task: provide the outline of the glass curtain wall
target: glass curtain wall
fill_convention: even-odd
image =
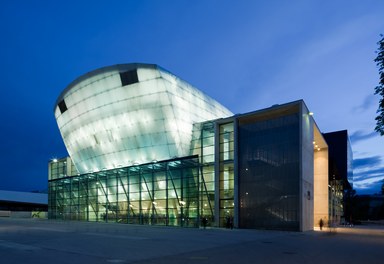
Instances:
[[[125,223],[174,226],[195,227],[199,226],[199,175],[198,156],[191,157],[109,170],[69,177],[49,180],[49,218],[54,219]]]
[[[257,228],[295,230],[299,230],[299,177],[300,173],[299,152],[299,114],[295,113],[289,115],[264,118],[257,119],[257,116],[246,120],[239,120],[239,200],[239,226],[242,228]]]
[[[67,169],[66,158],[64,158],[50,163],[50,168],[49,166],[50,172],[50,179],[54,179],[66,177],[67,175]]]
[[[220,216],[219,223],[220,227],[233,228],[234,210],[234,125],[232,121],[231,123],[219,124],[219,179],[220,190],[219,194],[220,196],[219,200],[220,208]]]
[[[65,157],[67,158],[56,159],[52,160],[49,164],[49,180],[52,180],[69,176],[78,175],[78,171],[76,169],[74,165],[69,157]]]
[[[199,166],[200,172],[200,212],[201,220],[206,219],[207,220],[206,225],[209,226],[213,226],[215,222],[214,216],[215,204],[215,169],[214,165],[215,157],[215,126],[214,122],[207,122],[203,123],[199,123],[194,125],[193,133],[192,148],[192,153],[195,155],[199,155],[200,167]]]
[[[234,210],[234,127],[233,122],[222,124],[217,123],[213,121],[206,122],[194,125],[194,129],[192,145],[193,146],[192,153],[199,156],[200,162],[200,172],[201,176],[200,181],[200,215],[204,218],[208,220],[207,225],[214,226],[216,222],[221,227],[228,227],[233,224]],[[219,186],[215,194],[215,161],[218,162]],[[215,195],[218,195],[218,215],[218,219],[215,219]],[[217,141],[218,147],[214,146]],[[218,151],[216,156],[214,151]],[[217,134],[214,133],[217,128]]]

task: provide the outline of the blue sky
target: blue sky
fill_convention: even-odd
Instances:
[[[1,86],[0,109],[2,114],[0,131],[2,155],[0,161],[0,189],[25,191],[32,190],[42,190],[47,188],[47,163],[51,158],[66,156],[66,151],[53,116],[53,106],[60,92],[73,80],[86,72],[108,65],[133,62],[155,63],[184,79],[228,107],[233,113],[242,113],[304,98],[322,132],[348,129],[354,153],[355,175],[354,187],[359,194],[378,192],[384,175],[384,138],[373,132],[379,97],[373,95],[374,87],[378,84],[379,76],[374,60],[380,33],[384,34],[384,1],[325,0],[213,1],[205,0],[185,1],[181,0],[145,1],[17,1],[5,0],[0,3],[0,68]]]

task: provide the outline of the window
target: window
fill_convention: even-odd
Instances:
[[[65,99],[61,100],[58,104],[59,109],[60,109],[62,115],[67,109],[68,109],[64,100]]]
[[[137,72],[136,70],[133,70],[129,71],[120,73],[121,83],[122,81],[122,86],[131,85],[129,84],[137,83],[138,81],[138,77]]]

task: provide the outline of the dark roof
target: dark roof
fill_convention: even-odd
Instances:
[[[38,204],[47,205],[48,203],[48,194],[42,193],[22,192],[10,191],[6,191],[0,190],[0,201],[5,202],[14,202],[21,203]]]

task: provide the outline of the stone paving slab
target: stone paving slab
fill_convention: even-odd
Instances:
[[[331,232],[327,230],[300,233],[294,232],[230,229],[191,229],[168,227],[132,225],[105,223],[67,222],[44,220],[0,218],[0,263],[21,263],[25,264],[46,263],[136,263],[140,264],[151,263],[180,263],[184,264],[195,263],[340,263],[384,263],[384,227],[376,226],[345,228],[337,228]]]

